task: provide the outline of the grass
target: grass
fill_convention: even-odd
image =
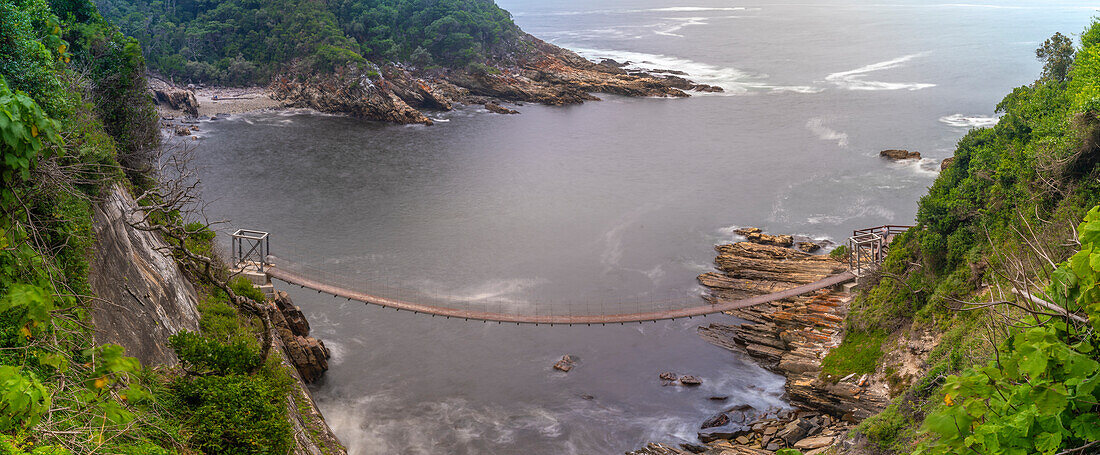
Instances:
[[[847,333],[839,346],[833,349],[822,361],[822,378],[835,382],[851,374],[861,375],[874,372],[882,355],[882,344],[886,337],[885,332],[854,330]]]

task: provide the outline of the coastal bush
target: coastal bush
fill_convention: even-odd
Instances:
[[[1081,452],[1097,444],[1100,437],[1100,345],[1094,331],[1100,325],[1100,205],[1090,210],[1077,230],[1081,249],[1068,260],[1058,265],[1045,292],[1057,305],[1070,311],[1083,311],[1088,317],[1088,324],[1078,325],[1060,316],[1044,316],[1041,326],[1015,330],[999,348],[996,359],[985,364],[967,368],[959,374],[948,376],[942,389],[942,405],[925,419],[923,430],[932,437],[916,453],[959,453],[964,450],[979,453],[1058,453]]]
[[[253,371],[261,365],[261,359],[257,347],[252,343],[240,339],[229,342],[224,342],[214,339],[207,338],[197,333],[184,330],[169,337],[169,346],[172,347],[180,361],[189,372],[196,374],[215,374],[219,375],[238,374],[245,374]]]
[[[172,387],[175,402],[189,431],[188,444],[206,454],[262,454],[287,453],[293,444],[290,425],[287,419],[287,396],[291,383],[289,377],[275,365],[265,366],[265,373],[253,375],[239,375],[186,377],[175,382]]]
[[[878,451],[889,452],[896,452],[905,451],[907,443],[911,439],[913,422],[901,411],[898,404],[893,403],[881,412],[861,422],[857,430],[872,443]]]

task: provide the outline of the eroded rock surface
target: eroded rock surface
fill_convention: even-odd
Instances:
[[[107,190],[105,199],[95,206],[93,221],[96,241],[89,271],[89,283],[93,292],[99,298],[90,300],[92,318],[94,322],[96,343],[116,343],[124,347],[127,355],[136,357],[144,364],[175,365],[178,361],[172,349],[167,346],[167,337],[182,330],[197,331],[199,320],[195,290],[172,257],[162,253],[168,247],[157,234],[135,229],[127,223],[138,204],[122,186],[117,184]]]

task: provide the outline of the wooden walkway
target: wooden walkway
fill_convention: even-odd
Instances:
[[[716,304],[707,304],[671,310],[615,314],[549,315],[498,313],[443,307],[409,302],[377,296],[321,282],[296,272],[270,265],[266,270],[268,277],[338,297],[394,309],[468,320],[491,321],[502,323],[582,325],[643,322],[709,315],[797,296],[853,280],[856,276],[847,271],[817,281],[774,293],[759,295],[744,299]]]

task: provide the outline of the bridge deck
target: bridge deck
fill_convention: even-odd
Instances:
[[[433,306],[377,296],[324,283],[295,272],[277,267],[270,267],[266,272],[271,278],[339,297],[395,309],[456,318],[524,324],[600,324],[653,321],[707,315],[770,302],[800,295],[843,283],[854,279],[855,275],[847,271],[821,280],[774,293],[759,295],[744,299],[716,304],[707,304],[671,310],[630,313],[582,315],[544,315],[499,313]]]

